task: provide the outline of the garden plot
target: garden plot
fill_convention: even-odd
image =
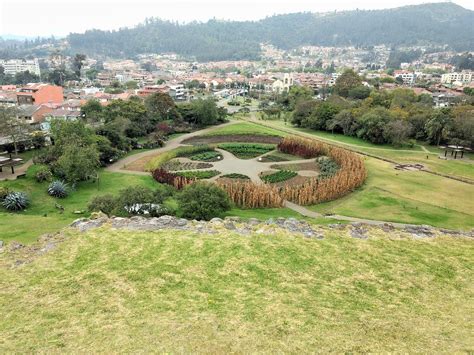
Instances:
[[[179,159],[174,159],[164,164],[163,168],[170,171],[192,170],[203,169],[208,169],[213,167],[214,166],[210,163],[202,162],[196,162],[190,161],[186,159],[178,158]]]

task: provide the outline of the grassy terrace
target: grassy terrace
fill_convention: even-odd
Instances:
[[[239,353],[282,352],[348,352],[453,353],[470,352],[474,347],[474,321],[472,307],[474,268],[473,260],[474,244],[471,239],[441,237],[428,240],[399,239],[383,236],[360,240],[340,235],[340,231],[327,231],[324,241],[279,234],[240,236],[225,232],[215,235],[196,235],[189,232],[128,232],[103,229],[84,234],[70,232],[67,239],[54,250],[39,257],[31,263],[13,269],[9,266],[15,259],[7,253],[0,254],[0,312],[2,319],[0,349],[1,353],[60,352],[127,352]]]
[[[372,158],[366,158],[365,162],[368,169],[368,177],[365,184],[357,191],[341,199],[313,206],[310,209],[323,213],[331,213],[364,218],[419,224],[428,224],[441,227],[470,229],[474,227],[474,212],[472,198],[474,191],[474,186],[453,180],[421,172],[409,171],[398,171],[392,168],[391,164]]]

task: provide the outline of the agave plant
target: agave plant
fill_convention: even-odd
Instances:
[[[13,211],[19,211],[23,210],[28,207],[29,203],[29,199],[27,195],[25,193],[21,192],[11,192],[6,195],[2,202],[2,206],[8,210]]]
[[[64,182],[59,180],[55,180],[49,185],[48,190],[48,194],[51,196],[58,198],[64,198],[68,196],[69,190],[68,184]]]

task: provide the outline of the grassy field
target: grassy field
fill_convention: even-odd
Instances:
[[[332,213],[348,216],[418,224],[426,224],[448,228],[460,228],[465,229],[474,228],[474,204],[472,200],[474,193],[474,186],[453,180],[421,172],[411,171],[396,171],[391,164],[372,158],[366,158],[365,162],[368,169],[368,177],[364,186],[357,191],[339,200],[312,206],[311,209],[322,213]]]
[[[461,353],[474,351],[474,283],[474,243],[471,239],[441,237],[428,240],[403,239],[382,235],[360,240],[341,235],[334,231],[326,231],[324,241],[279,234],[240,236],[226,232],[216,235],[194,235],[189,232],[124,232],[102,229],[84,234],[71,232],[59,247],[20,267],[10,268],[15,258],[8,253],[0,253],[0,353],[116,353],[147,353],[151,352],[180,353],[300,353],[322,352],[353,353]]]
[[[124,174],[101,171],[100,175],[99,184],[90,182],[82,183],[66,199],[55,199],[46,193],[48,183],[37,183],[34,179],[34,166],[27,171],[27,178],[12,181],[0,182],[0,186],[7,186],[14,191],[24,191],[29,195],[32,202],[30,207],[26,211],[17,213],[11,213],[0,207],[0,239],[4,241],[15,240],[26,243],[33,242],[40,234],[54,232],[70,223],[76,219],[88,215],[86,210],[88,202],[95,196],[108,193],[115,193],[127,186],[134,185],[152,186],[157,184],[150,176]],[[64,207],[63,214],[55,206],[56,202]],[[85,211],[85,214],[75,214],[74,211]]]
[[[202,136],[230,135],[262,135],[277,136],[281,136],[285,135],[283,132],[269,128],[264,127],[250,123],[244,122],[239,122],[239,123],[222,127],[216,127],[216,129],[206,133]]]

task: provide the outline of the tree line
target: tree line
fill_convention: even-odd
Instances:
[[[328,131],[360,138],[376,144],[411,145],[417,140],[424,141],[431,144],[451,143],[474,147],[474,109],[472,97],[465,97],[465,101],[460,103],[453,107],[439,108],[433,108],[431,95],[426,94],[416,95],[411,89],[399,88],[391,91],[381,90],[372,90],[362,85],[361,79],[354,71],[348,70],[338,78],[333,89],[333,94],[325,100],[313,100],[310,88],[297,90],[299,97],[290,91],[289,100],[293,100],[293,104],[288,106],[292,109],[292,123],[298,126],[316,130]]]

